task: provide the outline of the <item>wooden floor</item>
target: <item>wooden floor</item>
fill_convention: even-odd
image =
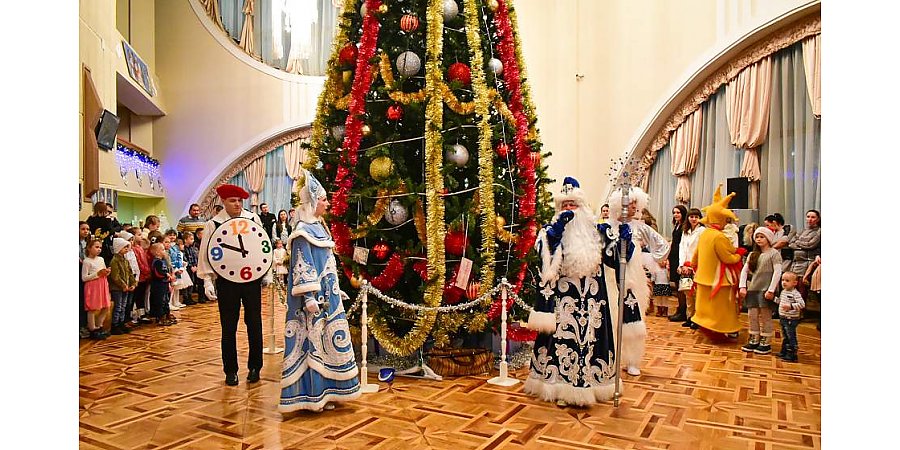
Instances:
[[[625,384],[622,402],[617,409],[610,402],[587,409],[558,407],[523,394],[521,383],[508,389],[485,383],[490,376],[459,378],[440,382],[398,377],[391,386],[325,413],[297,413],[284,417],[276,410],[282,354],[266,355],[260,384],[246,385],[246,339],[242,322],[239,329],[240,386],[225,387],[220,359],[217,305],[204,303],[177,312],[181,322],[171,328],[146,325],[129,335],[111,336],[107,341],[80,341],[80,448],[91,449],[280,449],[422,449],[427,448],[466,449],[525,448],[558,449],[732,449],[821,448],[821,397],[820,336],[812,323],[802,323],[799,330],[800,363],[785,363],[772,356],[748,355],[740,350],[746,331],[738,342],[714,343],[703,334],[657,317],[648,317],[649,334],[643,374],[635,378],[623,373]],[[278,304],[276,326],[280,334],[284,309]],[[521,381],[527,374],[527,368],[513,374]],[[264,314],[264,328],[268,334],[268,320]]]

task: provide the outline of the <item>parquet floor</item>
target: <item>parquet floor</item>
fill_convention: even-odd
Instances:
[[[111,336],[107,341],[80,341],[80,448],[89,449],[357,449],[525,449],[800,449],[821,447],[821,379],[819,334],[811,323],[800,324],[800,363],[785,363],[772,356],[749,355],[739,350],[746,333],[736,342],[714,343],[704,334],[657,317],[648,317],[649,336],[643,374],[635,378],[623,373],[624,393],[618,409],[611,402],[586,409],[558,407],[523,394],[521,384],[507,388],[486,384],[487,376],[458,378],[439,382],[399,377],[389,386],[325,413],[295,413],[284,417],[276,410],[282,354],[266,355],[260,384],[246,385],[246,368],[242,368],[240,386],[225,387],[220,363],[218,318],[215,303],[179,310],[180,324],[166,328],[146,325],[129,335]],[[246,341],[242,322],[239,329],[239,361],[246,362]],[[280,334],[284,309],[278,304],[275,325]],[[513,374],[522,381],[527,374],[527,367]]]

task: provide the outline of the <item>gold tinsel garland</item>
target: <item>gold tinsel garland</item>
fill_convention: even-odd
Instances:
[[[445,274],[445,258],[444,237],[445,231],[443,199],[441,195],[444,185],[441,170],[443,159],[441,130],[443,118],[443,104],[439,90],[442,75],[441,68],[441,60],[443,25],[443,6],[441,2],[431,1],[426,8],[426,82],[425,93],[428,100],[425,110],[425,192],[427,205],[426,238],[428,280],[425,282],[424,305],[436,308],[441,304]],[[382,315],[375,315],[372,319],[372,331],[374,336],[387,351],[399,356],[407,356],[422,346],[433,328],[437,317],[436,312],[424,311],[419,313],[411,330],[403,337],[396,336],[389,328]]]
[[[492,287],[494,283],[494,268],[496,245],[496,218],[494,209],[495,199],[493,189],[494,170],[493,165],[492,130],[489,121],[490,117],[489,108],[492,96],[485,79],[483,53],[479,31],[479,15],[474,13],[477,9],[475,0],[465,0],[464,5],[466,21],[466,35],[471,54],[470,64],[472,75],[472,82],[475,93],[475,112],[480,118],[479,125],[479,199],[482,221],[482,245],[481,251],[483,259],[479,296]],[[485,316],[484,320],[472,320],[469,324],[469,330],[480,332],[486,322],[486,312],[480,312]],[[476,326],[481,323],[481,328]]]
[[[347,32],[350,28],[351,22],[350,16],[345,14],[338,26],[339,31],[333,42],[331,56],[327,65],[330,71],[319,97],[315,118],[310,139],[311,147],[303,164],[303,168],[310,169],[315,168],[319,161],[319,152],[324,146],[324,141],[326,130],[325,122],[329,107],[333,106],[337,97],[343,93],[341,77],[337,63],[340,50],[347,39]],[[355,9],[356,0],[344,0],[342,10],[346,11]]]

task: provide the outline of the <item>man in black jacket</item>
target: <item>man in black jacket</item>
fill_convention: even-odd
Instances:
[[[260,212],[258,215],[263,224],[264,228],[267,232],[271,230],[273,224],[277,221],[276,217],[273,213],[269,212],[269,207],[267,203],[261,203],[260,206]]]

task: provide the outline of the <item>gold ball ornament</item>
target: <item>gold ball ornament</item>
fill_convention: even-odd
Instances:
[[[368,136],[371,134],[371,128],[368,124],[364,124],[361,129],[362,135],[367,137]]]
[[[506,221],[504,217],[500,216],[496,216],[495,221],[497,228],[502,228],[506,225]]]
[[[349,281],[351,285],[354,289],[359,289],[361,286],[362,281],[360,277],[358,276],[354,276],[349,279]]]
[[[392,159],[386,156],[381,156],[373,160],[370,165],[369,171],[372,178],[379,182],[388,179],[393,172],[394,168]]]
[[[388,11],[388,7],[385,3],[381,3],[383,4],[379,5],[376,11],[376,14],[381,15],[383,15],[387,13]]]
[[[497,0],[487,0],[486,4],[488,8],[491,12],[496,12],[499,7],[499,4]]]

